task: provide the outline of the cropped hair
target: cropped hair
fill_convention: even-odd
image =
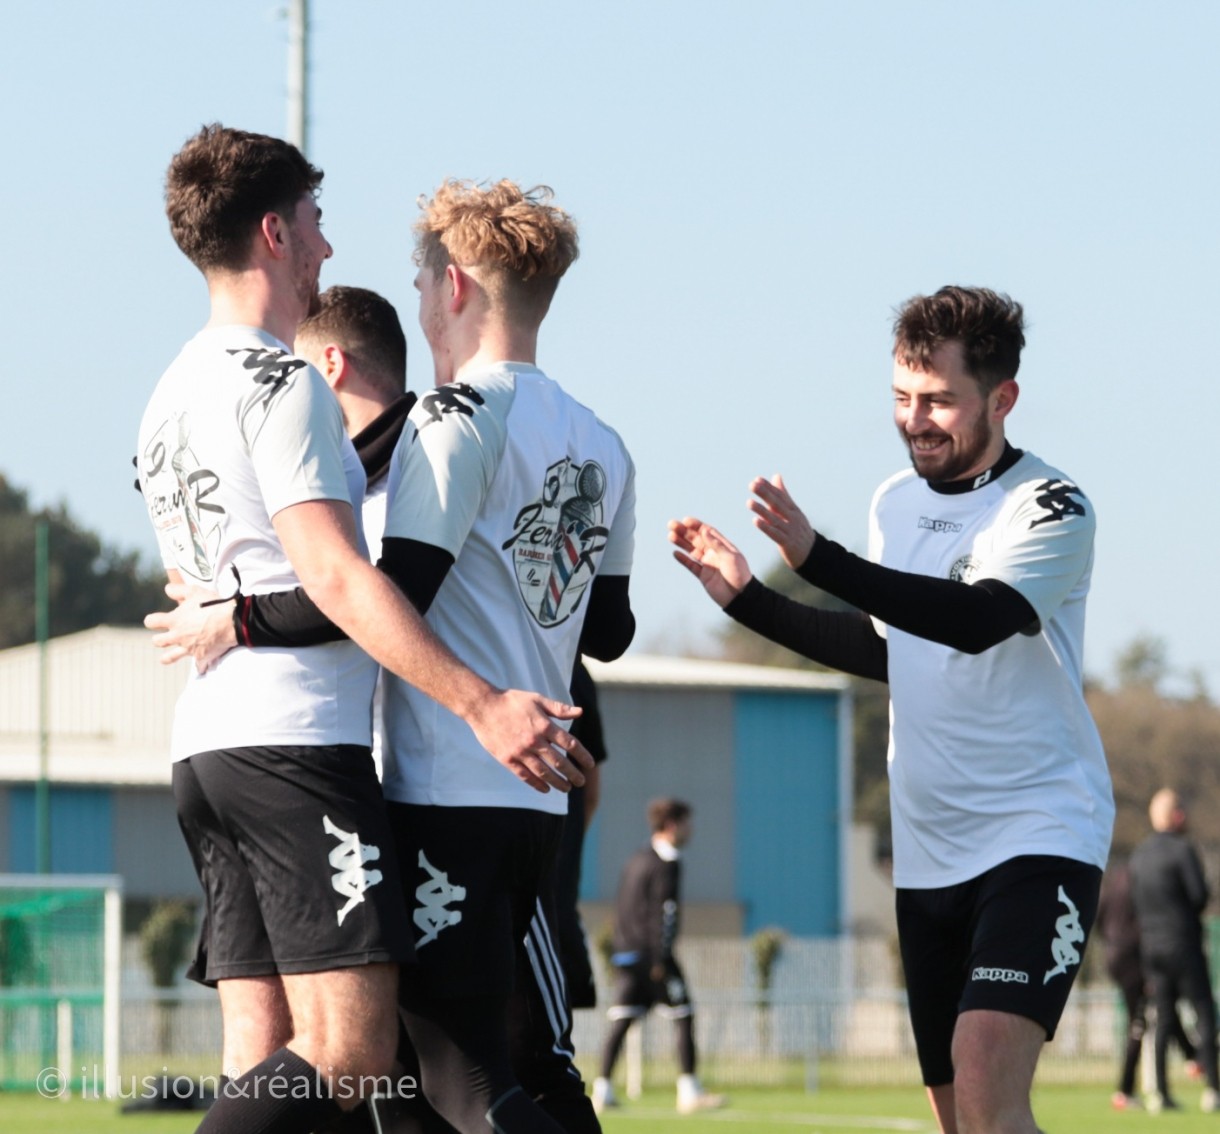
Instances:
[[[669,823],[676,823],[689,818],[692,813],[692,808],[687,802],[673,798],[663,797],[654,799],[647,805],[647,814],[650,830],[654,833],[661,832]]]
[[[566,212],[550,203],[554,193],[546,185],[524,190],[508,179],[485,186],[468,181],[450,179],[441,184],[431,199],[419,198],[423,214],[414,226],[417,242],[415,262],[440,277],[450,263],[477,271],[492,304],[502,307],[509,317],[539,322],[548,309],[560,279],[579,255],[576,221]]]
[[[966,368],[987,394],[1003,381],[1015,378],[1019,367],[1020,353],[1025,344],[1022,306],[1006,295],[988,289],[945,286],[931,296],[914,296],[898,309],[894,322],[894,358],[901,364],[916,370],[929,370],[934,351],[949,342],[960,342]]]
[[[320,308],[299,325],[296,337],[320,344],[334,342],[357,364],[364,375],[388,392],[401,393],[406,389],[407,346],[405,336],[395,307],[378,293],[364,288],[336,285],[325,290],[319,297]]]
[[[265,214],[275,212],[290,221],[301,196],[318,192],[324,173],[310,164],[297,147],[277,138],[229,128],[213,122],[187,141],[171,161],[165,183],[166,210],[173,238],[184,254],[203,272],[240,270],[249,260],[251,237]]]

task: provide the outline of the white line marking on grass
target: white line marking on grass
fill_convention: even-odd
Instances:
[[[783,1113],[777,1112],[756,1112],[730,1107],[720,1110],[700,1112],[697,1117],[702,1122],[748,1123],[755,1126],[792,1125],[812,1125],[821,1130],[897,1131],[912,1134],[932,1134],[936,1129],[935,1125],[927,1120],[895,1117]],[[633,1106],[613,1111],[616,1124],[631,1118],[655,1120],[673,1116],[674,1111],[663,1108],[647,1108]]]

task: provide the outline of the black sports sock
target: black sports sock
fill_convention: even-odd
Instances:
[[[694,1075],[696,1058],[693,1028],[693,1016],[688,1015],[675,1020],[675,1026],[677,1034],[677,1050],[679,1066],[682,1074]]]
[[[602,1078],[610,1079],[622,1045],[627,1032],[633,1020],[630,1016],[614,1021],[604,1047],[600,1074]]]
[[[317,1069],[287,1048],[282,1048],[238,1078],[229,1080],[197,1130],[197,1134],[309,1134],[315,1127],[340,1115],[340,1107],[328,1096],[325,1082],[319,1082]]]

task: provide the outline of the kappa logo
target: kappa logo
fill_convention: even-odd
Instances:
[[[604,523],[604,500],[607,489],[607,476],[601,466],[591,459],[580,465],[566,457],[547,468],[539,498],[518,510],[511,535],[502,543],[502,551],[511,548],[520,592],[532,616],[544,628],[564,622],[577,608],[596,571],[598,558],[606,545],[609,532]]]
[[[976,981],[1029,984],[1029,976],[1024,971],[992,967],[976,967],[971,974],[971,980]]]
[[[474,407],[485,404],[485,399],[473,387],[466,383],[449,383],[426,392],[418,399],[417,409],[428,414],[428,419],[419,429],[441,422],[444,414],[459,414],[473,417]]]
[[[1044,985],[1054,977],[1065,974],[1069,966],[1078,965],[1080,961],[1080,954],[1075,945],[1085,942],[1085,934],[1080,924],[1078,909],[1060,885],[1058,889],[1058,900],[1067,907],[1068,912],[1057,919],[1055,926],[1057,937],[1051,942],[1051,952],[1056,963],[1055,967],[1047,971],[1044,977]]]
[[[275,396],[286,386],[291,375],[307,365],[306,361],[292,356],[283,350],[259,348],[234,348],[225,350],[231,356],[245,355],[241,360],[242,368],[254,372],[252,376],[255,383],[268,387],[262,402],[265,409]]]
[[[962,531],[962,524],[956,522],[930,518],[922,515],[918,522],[918,528],[939,533],[956,533]]]
[[[462,921],[462,911],[447,908],[450,902],[461,902],[466,896],[466,888],[449,882],[446,872],[439,871],[428,862],[424,852],[420,850],[418,858],[418,866],[429,874],[429,878],[418,886],[414,894],[419,904],[413,914],[413,919],[417,927],[425,933],[416,943],[417,949],[435,940],[441,931]]]
[[[347,898],[347,902],[337,913],[338,924],[342,925],[345,918],[354,907],[364,901],[365,891],[382,881],[383,876],[381,870],[365,870],[363,864],[380,859],[380,851],[378,847],[361,843],[356,833],[344,831],[333,823],[328,816],[323,816],[324,831],[339,840],[339,845],[330,852],[327,860],[336,872],[332,878],[332,887],[342,896]]]
[[[1057,479],[1048,479],[1037,486],[1036,491],[1040,494],[1035,497],[1035,503],[1047,513],[1029,524],[1030,528],[1046,523],[1060,521],[1071,515],[1083,516],[1087,514],[1083,501],[1075,498],[1084,495],[1075,484]]]

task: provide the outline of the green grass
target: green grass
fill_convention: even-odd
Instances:
[[[920,1088],[829,1088],[810,1094],[795,1090],[734,1089],[726,1110],[681,1118],[673,1110],[673,1091],[653,1091],[602,1118],[606,1134],[765,1134],[932,1134],[935,1128]],[[1172,1115],[1152,1116],[1142,1112],[1115,1113],[1109,1106],[1109,1088],[1053,1085],[1035,1090],[1035,1113],[1046,1134],[1198,1134],[1220,1129],[1220,1116],[1202,1114],[1198,1109],[1200,1089],[1181,1087],[1178,1097],[1185,1109]],[[6,1093],[0,1096],[0,1129],[6,1134],[40,1134],[45,1131],[86,1134],[187,1134],[196,1128],[201,1115],[168,1113],[120,1115],[117,1104],[101,1101],[40,1099],[36,1094]]]

